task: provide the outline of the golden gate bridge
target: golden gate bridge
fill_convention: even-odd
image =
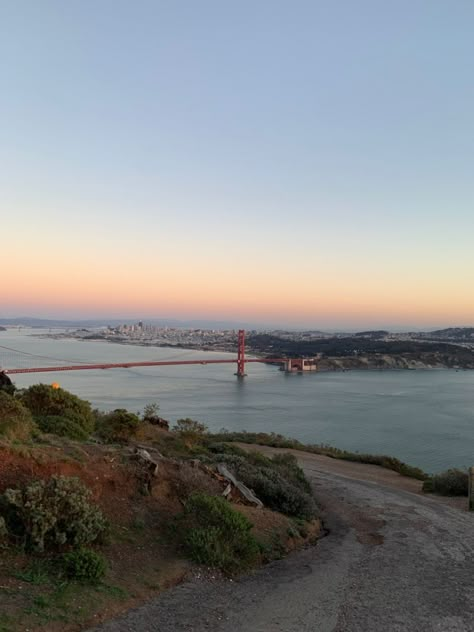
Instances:
[[[0,373],[8,375],[54,372],[91,370],[123,368],[191,365],[236,364],[237,368],[235,375],[239,378],[245,377],[245,364],[250,363],[281,364],[281,369],[290,372],[317,371],[317,365],[314,359],[298,358],[247,358],[245,351],[245,330],[241,329],[238,333],[237,357],[232,359],[207,359],[183,360],[139,361],[128,361],[112,363],[86,363],[70,364],[59,366],[40,366],[17,368],[5,368],[0,365]],[[29,356],[46,358],[46,356],[36,356],[27,352],[12,349],[0,346],[2,348]]]

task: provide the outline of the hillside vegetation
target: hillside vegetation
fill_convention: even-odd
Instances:
[[[75,630],[131,607],[184,578],[197,563],[231,575],[274,559],[317,538],[320,530],[319,511],[311,489],[294,456],[268,458],[261,455],[248,455],[237,447],[217,442],[201,422],[182,418],[170,432],[158,426],[157,406],[150,406],[140,415],[121,409],[103,413],[93,410],[88,403],[65,390],[42,384],[18,391],[6,384],[0,396],[0,632],[15,632],[26,629]]]
[[[386,340],[383,336],[377,339],[377,334],[382,334],[386,332],[361,332],[353,336],[321,338],[313,340],[291,340],[268,334],[259,334],[247,337],[248,348],[254,352],[266,355],[268,357],[320,357],[319,366],[320,370],[394,368],[474,368],[474,351],[468,348],[442,341]]]
[[[236,574],[278,557],[317,538],[321,528],[317,500],[294,455],[282,452],[271,458],[239,448],[237,441],[322,454],[333,458],[378,465],[424,481],[424,490],[444,494],[467,494],[467,475],[455,469],[433,477],[390,456],[354,453],[323,445],[305,445],[277,434],[235,432],[209,433],[204,424],[192,419],[180,419],[169,432],[165,421],[158,416],[158,406],[150,403],[140,415],[120,408],[106,413],[93,410],[89,403],[62,389],[42,384],[18,391],[6,381],[0,387],[0,623],[0,632],[18,632],[25,629],[78,630],[147,599],[184,578],[197,563],[226,574]]]

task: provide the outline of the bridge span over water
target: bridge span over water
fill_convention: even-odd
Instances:
[[[93,363],[67,364],[56,366],[33,366],[18,368],[7,368],[0,366],[0,373],[9,375],[54,372],[108,369],[143,367],[190,365],[236,364],[237,368],[235,375],[240,378],[245,377],[245,364],[252,363],[279,364],[281,369],[287,372],[304,372],[317,370],[317,364],[314,359],[300,358],[247,358],[245,354],[245,330],[239,330],[238,337],[237,357],[232,359],[211,359],[181,360],[141,361],[127,361],[115,363]]]

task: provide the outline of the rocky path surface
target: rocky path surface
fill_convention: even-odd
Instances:
[[[417,493],[418,488],[408,491],[401,477],[383,472],[359,469],[354,473],[334,469],[334,462],[328,464],[313,455],[299,454],[300,461],[312,483],[323,510],[329,533],[315,546],[289,556],[237,581],[196,578],[163,594],[152,602],[98,628],[94,632],[181,632],[474,632],[474,515]]]

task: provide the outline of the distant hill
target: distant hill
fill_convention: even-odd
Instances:
[[[358,337],[373,338],[380,338],[389,335],[389,332],[385,330],[372,330],[368,331],[364,331],[355,333],[354,336]]]
[[[474,338],[474,327],[454,327],[428,332],[429,336],[442,338],[459,339],[461,340],[466,339],[470,339]]]
[[[335,337],[309,341],[289,340],[268,334],[257,334],[247,337],[248,346],[251,350],[276,356],[298,357],[303,356],[309,357],[321,354],[328,357],[337,357],[358,355],[389,354],[409,354],[440,353],[466,356],[470,361],[474,361],[474,352],[463,349],[455,344],[442,341],[437,342],[405,340],[393,340],[385,341],[372,338],[344,337]]]

